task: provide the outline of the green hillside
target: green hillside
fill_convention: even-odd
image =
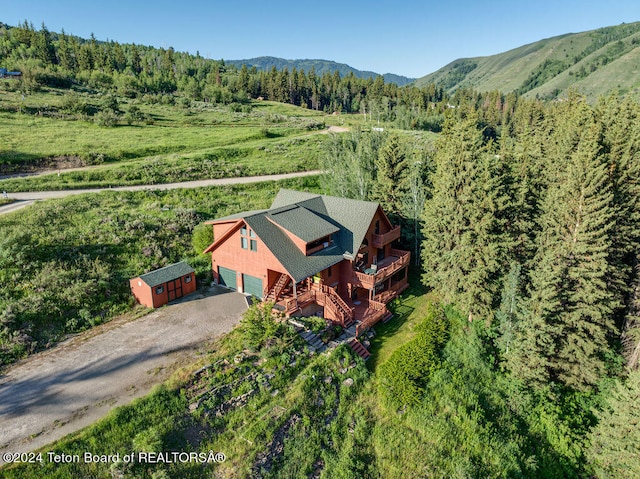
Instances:
[[[500,90],[504,92],[516,91],[527,96],[549,99],[564,95],[571,86],[592,100],[615,89],[623,93],[631,93],[636,96],[640,93],[640,71],[637,60],[640,53],[640,21],[579,33],[563,35],[538,41],[500,54],[484,57],[458,59],[435,72],[418,79],[414,85],[421,86],[434,82],[450,92],[463,87],[470,87],[482,91]]]

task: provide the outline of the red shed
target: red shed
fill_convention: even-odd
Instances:
[[[196,283],[194,271],[186,262],[179,262],[145,274],[130,280],[130,285],[132,293],[138,302],[150,308],[157,308],[171,301],[189,294],[196,290]]]

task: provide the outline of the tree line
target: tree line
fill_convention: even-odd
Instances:
[[[591,107],[581,96],[572,92],[565,101],[547,103],[519,98],[508,116],[493,125],[487,120],[491,106],[471,101],[449,111],[441,134],[430,148],[419,147],[413,139],[374,131],[353,133],[351,137],[335,138],[328,142],[325,163],[327,174],[326,188],[332,193],[378,201],[394,220],[403,224],[404,241],[421,255],[422,281],[446,304],[453,304],[471,323],[482,322],[485,328],[484,347],[494,359],[494,366],[517,388],[537,398],[539,407],[557,407],[573,421],[568,433],[576,449],[602,472],[619,478],[622,467],[639,467],[629,453],[637,434],[620,432],[615,424],[635,424],[640,417],[636,408],[623,400],[637,394],[640,341],[638,257],[640,249],[640,105],[632,100],[609,96]],[[584,437],[590,437],[594,446],[590,449]]]
[[[341,77],[338,72],[317,74],[313,68],[308,71],[292,69],[262,71],[244,66],[240,68],[225,64],[224,60],[205,59],[198,53],[194,55],[176,51],[171,47],[165,49],[110,41],[98,41],[92,34],[89,40],[65,33],[51,33],[43,23],[39,31],[26,21],[15,28],[0,24],[0,62],[23,72],[22,87],[26,89],[36,89],[43,86],[67,88],[76,85],[108,90],[123,96],[134,97],[141,94],[177,93],[193,100],[227,103],[259,98],[288,103],[318,110],[370,114],[379,119],[396,105],[422,112],[445,108],[441,105],[446,99],[445,91],[435,86],[401,88],[392,83],[385,83],[383,77],[360,79],[351,74]]]

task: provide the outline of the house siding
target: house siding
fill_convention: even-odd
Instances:
[[[379,221],[379,234],[383,234],[391,231],[392,227],[388,219],[381,209],[382,208],[378,208],[365,236],[368,243],[368,257],[367,268],[376,261],[374,261],[378,254],[378,248],[373,246],[373,235],[376,234],[376,222]],[[383,247],[385,257],[389,256],[391,245],[388,244]]]
[[[253,251],[241,248],[241,234],[239,229],[216,248],[212,255],[212,264],[215,281],[219,283],[218,270],[218,265],[236,271],[236,277],[237,291],[244,292],[242,273],[248,275],[261,279],[263,283],[263,287],[274,282],[278,274],[272,271],[284,273],[285,269],[273,254],[266,246],[260,238],[255,238],[257,242],[257,251]]]

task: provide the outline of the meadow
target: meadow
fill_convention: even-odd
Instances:
[[[244,104],[218,105],[196,101],[178,102],[157,97],[136,99],[108,97],[87,93],[51,89],[26,96],[23,102],[18,92],[0,92],[0,175],[51,171],[50,175],[0,179],[0,188],[10,192],[153,184],[211,178],[283,173],[317,168],[325,135],[320,134],[330,125],[345,124],[344,119],[315,111],[269,101],[255,101]],[[97,112],[105,111],[106,102],[116,118],[114,125],[101,126]],[[90,167],[85,169],[66,171],[67,167]],[[347,120],[349,124],[359,121],[357,117]]]

